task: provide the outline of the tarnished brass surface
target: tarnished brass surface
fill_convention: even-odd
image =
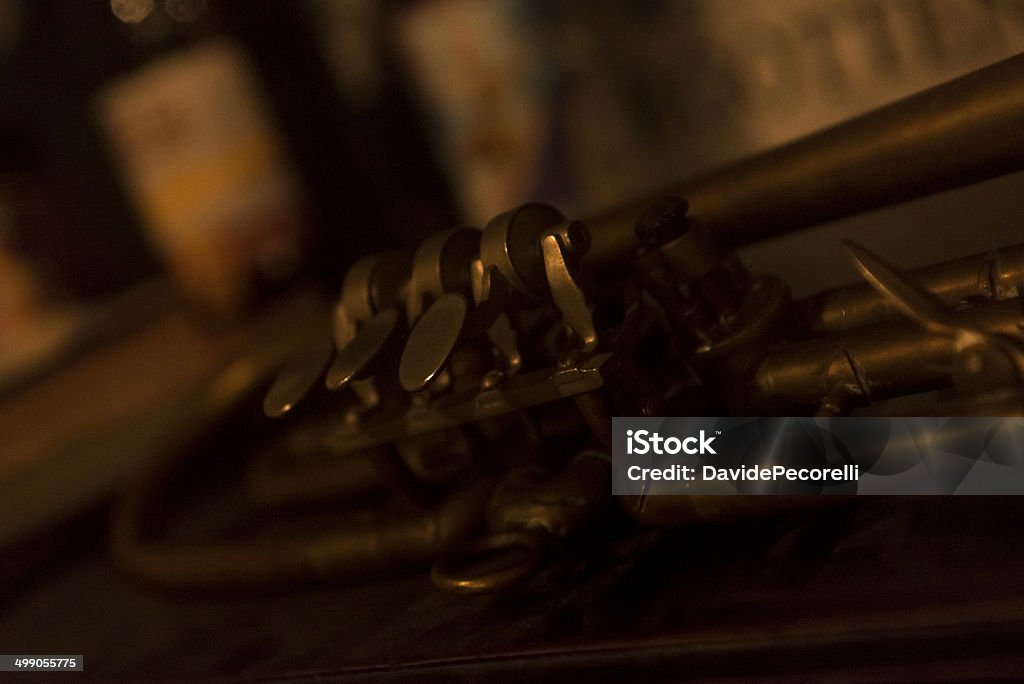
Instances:
[[[333,347],[328,340],[322,340],[297,355],[279,373],[264,398],[264,412],[268,417],[277,418],[286,414],[312,389],[319,379],[333,356]]]
[[[1018,244],[908,271],[908,275],[948,305],[953,305],[978,299],[1005,299],[1019,296],[1024,282],[1024,244]],[[898,317],[897,309],[867,283],[824,291],[797,304],[800,316],[810,334],[841,332]]]
[[[766,406],[778,405],[784,410],[813,405],[838,392],[861,403],[948,386],[951,381],[949,372],[956,345],[953,339],[928,333],[917,324],[907,321],[895,321],[828,337],[797,342],[770,351],[754,377],[751,389],[759,402]],[[964,323],[987,332],[1013,335],[1019,333],[1018,325],[1024,317],[1020,301],[1015,299],[982,304],[958,313]]]
[[[865,246],[847,242],[846,250],[867,284],[834,290],[795,304],[782,278],[750,272],[732,248],[739,243],[1024,167],[1020,130],[1024,112],[1024,57],[1019,57],[683,186],[677,193],[624,209],[630,226],[576,221],[546,204],[528,203],[493,218],[482,231],[464,226],[435,234],[410,254],[391,251],[361,259],[348,273],[334,312],[334,337],[287,365],[264,398],[264,409],[287,438],[250,472],[250,492],[260,505],[329,501],[332,492],[351,496],[347,521],[284,539],[181,544],[149,528],[160,516],[161,492],[217,431],[233,425],[245,395],[261,393],[258,382],[199,399],[203,417],[122,502],[113,525],[114,550],[126,568],[157,582],[179,586],[252,585],[337,578],[431,564],[434,585],[456,593],[503,592],[540,574],[551,552],[604,523],[629,524],[609,499],[612,415],[843,416],[856,411],[899,414],[912,403],[931,415],[1020,414],[1024,377],[1024,245],[906,272]],[[714,482],[679,493],[662,491],[618,502],[633,522],[652,527],[688,527],[815,511],[845,501],[844,497],[722,497]],[[333,355],[324,388],[316,383]],[[926,403],[915,395],[938,390]]]
[[[688,200],[692,214],[700,219],[719,242],[735,247],[824,222],[1007,174],[1024,168],[1024,137],[1019,133],[1024,116],[1024,55],[1018,55],[836,126],[708,174],[677,184],[650,198],[635,201],[586,217],[594,238],[588,266],[595,270],[620,270],[627,267],[637,244],[632,224],[654,198],[670,192]]]
[[[396,339],[406,327],[400,320],[398,310],[391,308],[377,314],[362,326],[352,339],[339,350],[328,370],[325,380],[326,389],[337,390],[372,371],[374,367],[382,363],[394,362],[396,354],[386,354],[389,348],[395,346]]]
[[[423,389],[439,374],[451,355],[462,334],[469,312],[469,303],[463,295],[456,293],[447,293],[435,301],[419,321],[411,334],[400,362],[399,375],[401,385],[406,391],[413,392]]]

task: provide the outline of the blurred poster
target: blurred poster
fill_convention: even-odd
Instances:
[[[398,22],[398,37],[433,123],[438,147],[459,190],[467,218],[478,223],[528,198],[552,201],[573,212],[595,209],[657,189],[678,179],[827,126],[1024,50],[1024,0],[772,0],[650,0],[626,3],[615,0],[426,0],[408,5]]]
[[[254,273],[281,278],[298,264],[302,234],[299,186],[247,55],[237,44],[225,38],[208,40],[159,58],[106,87],[99,95],[99,115],[145,225],[186,290],[196,301],[226,312],[236,309],[250,297]]]

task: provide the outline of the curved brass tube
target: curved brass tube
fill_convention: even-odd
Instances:
[[[214,435],[233,426],[232,414],[263,388],[261,364],[251,359],[231,365],[210,387],[197,402],[198,419],[182,429],[144,475],[120,497],[111,520],[110,540],[114,558],[125,570],[155,584],[188,588],[252,587],[324,580],[429,564],[443,549],[474,532],[483,523],[486,504],[493,489],[493,482],[481,480],[455,494],[433,509],[346,527],[287,541],[281,539],[183,545],[162,542],[150,532],[158,517],[167,487],[182,467],[205,452],[202,447]]]

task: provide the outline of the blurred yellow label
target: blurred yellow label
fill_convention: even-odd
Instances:
[[[201,302],[230,310],[245,301],[254,269],[268,260],[267,250],[294,251],[299,240],[299,187],[288,163],[281,141],[246,53],[233,42],[220,37],[157,60],[102,90],[98,99],[100,119],[122,169],[126,185],[147,228],[188,292]]]

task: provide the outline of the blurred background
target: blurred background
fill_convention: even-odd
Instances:
[[[34,0],[0,0],[0,549],[7,549],[0,573],[13,595],[65,550],[50,532],[104,503],[115,483],[137,467],[173,406],[243,348],[286,343],[289,331],[319,325],[348,265],[360,256],[394,246],[411,247],[437,229],[483,222],[527,199],[550,202],[580,217],[843,120],[1024,50],[1024,0],[688,0]],[[743,252],[752,270],[783,275],[798,296],[857,278],[836,249],[840,237],[852,237],[908,267],[1018,242],[1024,231],[1024,177],[1016,175],[753,246]],[[7,621],[0,636],[16,633],[18,621]]]

